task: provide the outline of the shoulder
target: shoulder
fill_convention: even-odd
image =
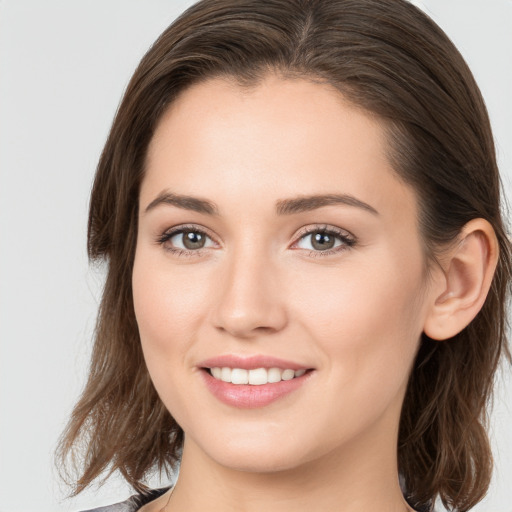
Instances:
[[[81,512],[135,512],[148,503],[156,499],[167,491],[169,487],[165,488],[152,490],[147,493],[134,495],[122,502],[110,505],[83,511]]]

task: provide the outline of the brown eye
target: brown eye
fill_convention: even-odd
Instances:
[[[200,232],[194,231],[183,231],[181,234],[183,246],[189,250],[199,249],[204,247],[206,240],[206,236]],[[180,236],[179,234],[176,236]]]
[[[323,254],[327,255],[339,252],[354,246],[356,242],[355,238],[350,233],[335,227],[327,227],[321,228],[311,229],[302,234],[295,246],[301,249],[309,250],[312,255],[318,255]]]
[[[195,253],[199,253],[201,249],[215,246],[215,244],[209,235],[197,228],[182,227],[167,231],[157,239],[158,243],[164,247],[168,251],[182,254],[187,253],[191,254]]]
[[[314,249],[319,250],[324,250],[333,248],[335,243],[335,237],[327,233],[315,233],[310,235],[311,237],[311,244]]]

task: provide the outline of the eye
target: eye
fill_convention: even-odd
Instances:
[[[169,230],[162,234],[157,240],[166,250],[179,255],[192,255],[192,253],[198,254],[203,249],[216,246],[215,244],[209,235],[204,231],[194,226],[180,226]]]
[[[348,232],[339,228],[323,226],[319,227],[308,228],[302,232],[300,238],[293,246],[297,248],[308,250],[316,255],[326,255],[336,253],[347,249],[354,246],[356,242],[355,237]]]

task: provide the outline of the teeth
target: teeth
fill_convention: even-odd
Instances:
[[[216,379],[235,384],[242,384],[261,385],[269,383],[276,383],[282,380],[290,380],[296,377],[300,377],[306,373],[305,369],[295,371],[291,369],[282,370],[278,368],[261,368],[249,370],[237,368],[221,367],[215,367],[210,369],[212,376]]]
[[[296,373],[292,370],[287,369],[283,371],[282,376],[282,380],[290,380],[294,378],[295,374]]]
[[[263,368],[248,370],[248,383],[252,385],[260,385],[268,383],[268,374],[267,370]],[[235,370],[232,371],[235,372]]]
[[[231,369],[227,367],[223,367],[221,370],[221,380],[225,382],[231,382]]]
[[[248,384],[249,382],[249,371],[242,369],[241,369],[236,368],[231,370],[231,382],[234,384]]]
[[[282,371],[278,368],[270,368],[268,371],[268,382],[271,383],[281,382]]]

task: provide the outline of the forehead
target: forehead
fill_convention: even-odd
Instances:
[[[153,156],[162,139],[167,139],[174,127],[182,132],[193,131],[194,139],[213,142],[216,135],[223,138],[239,135],[249,144],[254,146],[260,142],[269,143],[276,128],[287,128],[275,142],[281,146],[289,140],[293,142],[305,136],[324,139],[327,143],[333,140],[339,141],[351,132],[357,137],[357,130],[366,132],[368,141],[384,146],[384,129],[381,121],[352,104],[336,89],[329,84],[301,78],[282,78],[274,74],[268,74],[264,80],[253,86],[241,86],[232,78],[214,78],[194,84],[181,92],[168,108],[160,120],[150,145],[149,157]]]
[[[301,79],[283,79],[270,74],[262,83],[248,90],[227,79],[213,79],[196,84],[185,90],[163,115],[148,150],[146,172],[140,199],[147,202],[164,188],[169,188],[178,193],[195,193],[208,197],[230,200],[245,194],[249,197],[272,200],[303,194],[349,193],[381,210],[385,201],[412,200],[411,190],[398,180],[388,160],[384,126],[378,119],[351,105],[340,92],[328,85]]]
[[[385,138],[382,124],[375,116],[371,116],[348,102],[340,92],[328,84],[318,83],[304,79],[284,79],[271,73],[257,85],[250,87],[242,87],[229,78],[216,78],[195,84],[184,90],[168,108],[160,120],[149,148],[150,159],[169,141],[169,137],[179,131],[197,145],[213,145],[223,142],[237,142],[237,148],[256,147],[263,144],[267,147],[296,147],[305,138],[321,147],[320,142],[338,144],[343,141],[350,143],[364,132],[367,143],[364,149],[368,151],[371,142],[374,154],[384,155]],[[276,140],[276,130],[286,128]],[[361,141],[353,149],[362,148]]]

